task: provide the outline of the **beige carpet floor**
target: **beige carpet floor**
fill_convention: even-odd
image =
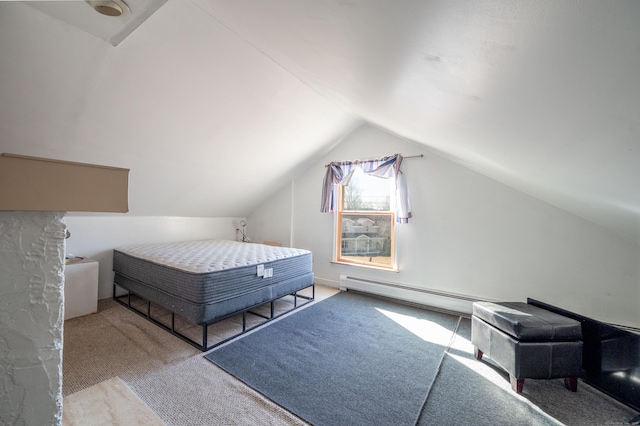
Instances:
[[[163,422],[137,397],[121,379],[115,377],[65,397],[62,404],[64,408],[62,422],[62,426],[112,426],[116,425],[123,426],[165,426]]]
[[[65,321],[63,355],[63,396],[67,396],[117,376],[167,425],[302,425],[306,423],[250,388],[204,358],[202,352],[111,300],[101,300],[98,313]],[[217,337],[231,334],[238,329],[241,318],[226,320],[210,332],[210,342]],[[337,290],[316,286],[316,302],[333,294]],[[286,302],[276,306],[276,311],[287,309],[292,305]],[[247,317],[256,322],[257,317]]]

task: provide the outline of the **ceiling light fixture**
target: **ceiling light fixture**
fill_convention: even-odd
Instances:
[[[114,17],[118,17],[123,15],[128,15],[130,11],[128,6],[121,0],[91,0],[89,2],[94,9],[99,13],[108,16]]]

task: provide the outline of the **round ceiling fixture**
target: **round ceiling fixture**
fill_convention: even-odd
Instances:
[[[129,13],[129,8],[123,1],[119,0],[103,0],[99,1],[93,0],[89,2],[93,8],[99,13],[108,16],[114,17],[118,17]]]

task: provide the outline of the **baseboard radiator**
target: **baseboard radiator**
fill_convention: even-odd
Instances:
[[[414,287],[403,284],[386,282],[346,275],[340,275],[340,289],[344,291],[351,290],[378,295],[426,306],[432,307],[447,311],[470,315],[472,312],[472,304],[476,301],[482,301],[480,299],[458,294]]]

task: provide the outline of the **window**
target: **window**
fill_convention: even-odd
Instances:
[[[396,262],[394,250],[394,223],[408,224],[412,216],[409,200],[407,184],[401,169],[403,157],[399,154],[374,159],[333,162],[326,165],[327,169],[322,185],[321,212],[331,212],[336,214],[335,229],[334,261],[396,270]]]
[[[390,210],[394,203],[394,180],[381,178],[364,174],[360,168],[356,168],[347,185],[338,185],[338,202],[336,218],[337,222],[336,231],[336,261],[391,269],[395,269],[394,244],[394,213]]]

